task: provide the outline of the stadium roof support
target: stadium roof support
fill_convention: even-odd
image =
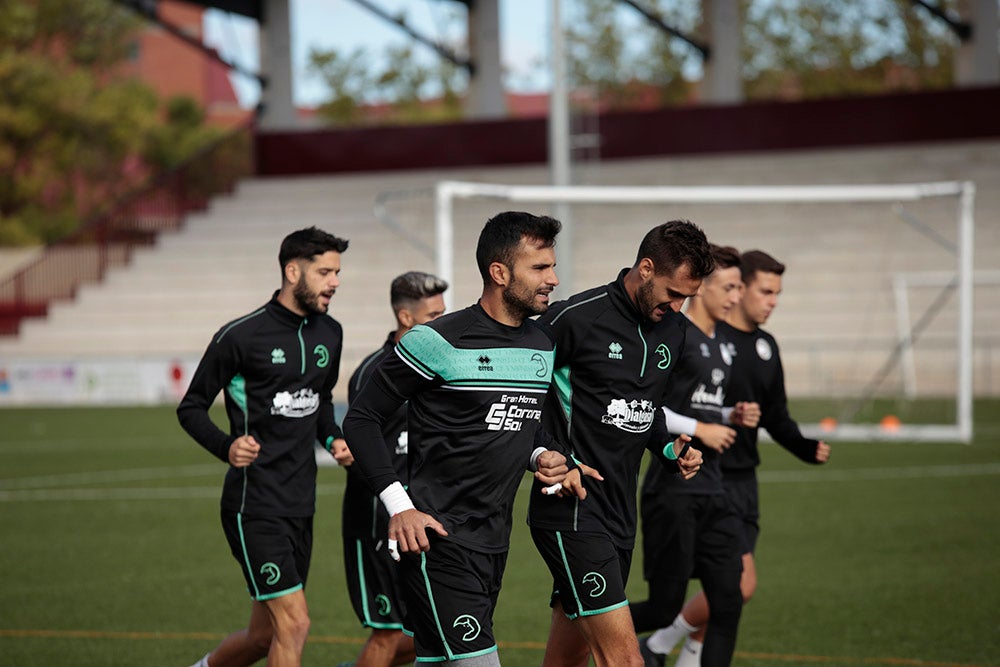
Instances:
[[[960,87],[978,86],[990,86],[1000,84],[1000,36],[1000,9],[996,0],[959,0],[958,5],[962,16],[968,17],[972,28],[970,38],[961,42],[955,58],[955,82]]]
[[[742,21],[738,0],[701,0],[703,20],[710,38],[707,44],[671,25],[656,11],[636,0],[618,0],[637,11],[651,24],[670,37],[682,40],[700,53],[705,68],[701,91],[702,100],[707,103],[724,104],[735,104],[743,101],[740,54],[742,39]]]

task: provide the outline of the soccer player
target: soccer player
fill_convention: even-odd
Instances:
[[[342,326],[326,314],[340,281],[341,257],[349,242],[314,227],[291,233],[280,243],[281,287],[264,306],[223,326],[213,337],[177,410],[180,423],[194,440],[229,466],[221,496],[221,521],[233,555],[241,566],[252,601],[248,627],[230,635],[197,663],[196,667],[248,666],[266,657],[269,667],[299,666],[310,623],[304,590],[309,569],[312,546],[316,472],[314,444],[317,439],[328,448],[343,437],[335,421],[331,392],[338,378],[342,344]],[[229,432],[221,430],[209,417],[209,408],[223,389]]]
[[[649,588],[649,599],[631,605],[632,618],[637,632],[649,631],[667,624],[682,607],[689,577],[699,576],[713,611],[707,630],[701,663],[715,667],[731,664],[742,605],[739,586],[741,569],[741,526],[723,490],[720,459],[728,444],[716,441],[719,431],[733,432],[726,423],[754,425],[759,417],[759,405],[744,402],[728,410],[724,409],[732,362],[729,344],[718,328],[740,300],[740,258],[736,249],[711,245],[716,269],[706,278],[697,297],[691,299],[687,311],[687,336],[676,367],[667,406],[667,425],[669,432],[694,435],[693,446],[701,450],[705,461],[698,476],[688,482],[682,482],[656,461],[651,461],[643,483],[641,499],[644,571]]]
[[[685,478],[696,473],[701,457],[695,449],[684,454],[685,436],[668,445],[662,418],[656,408],[664,402],[684,336],[678,312],[686,299],[694,295],[713,266],[705,234],[688,221],[671,221],[651,229],[641,241],[633,267],[623,269],[613,282],[587,290],[553,306],[539,321],[550,326],[557,340],[554,383],[543,413],[543,425],[571,451],[574,459],[598,470],[604,479],[586,479],[587,500],[571,497],[547,498],[538,493],[539,481],[532,492],[528,518],[533,540],[553,575],[552,619],[543,665],[585,665],[591,653],[599,666],[642,665],[625,595],[636,526],[636,484],[642,453],[648,448],[678,470],[678,455]],[[578,482],[581,473],[573,470],[566,478]]]
[[[407,609],[405,628],[413,633],[417,660],[476,667],[500,664],[491,623],[508,552],[513,499],[525,469],[533,469],[545,485],[563,484],[565,492],[582,492],[582,488],[564,477],[570,464],[538,428],[553,369],[554,343],[547,329],[528,318],[547,311],[551,291],[556,287],[554,242],[561,225],[557,220],[521,212],[503,212],[489,219],[481,232],[475,257],[484,283],[478,303],[409,330],[382,360],[351,405],[343,425],[358,468],[389,512],[389,549],[401,551],[401,577]],[[382,433],[385,424],[406,400],[408,404],[409,488],[405,490],[393,466]]]
[[[363,626],[372,630],[369,638],[354,664],[360,667],[384,667],[412,663],[415,658],[413,640],[402,632],[405,608],[398,579],[398,568],[389,555],[387,541],[389,517],[362,477],[352,467],[353,458],[348,448],[334,452],[338,462],[347,468],[347,482],[342,511],[342,533],[347,584],[353,608]],[[418,324],[426,324],[445,313],[443,294],[448,288],[447,282],[431,274],[412,271],[396,277],[390,285],[390,301],[397,324],[380,349],[365,358],[351,377],[348,389],[349,403],[353,401],[380,361],[391,354],[402,335]],[[383,437],[389,449],[395,471],[404,486],[409,482],[407,463],[408,432],[404,405],[383,424]]]
[[[806,463],[823,464],[829,459],[830,447],[824,442],[804,437],[788,411],[783,372],[778,346],[773,336],[762,328],[777,305],[785,266],[763,251],[752,250],[742,254],[740,264],[743,295],[738,307],[731,312],[727,323],[719,323],[719,329],[730,342],[733,361],[729,395],[734,401],[755,401],[761,406],[760,423],[778,443]],[[755,471],[760,461],[757,444],[758,428],[736,428],[735,441],[721,460],[724,487],[742,522],[744,543],[742,557],[743,571],[740,584],[744,603],[754,595],[757,582],[754,552],[759,533],[758,487]],[[666,654],[678,643],[690,635],[685,653],[697,654],[704,639],[704,629],[709,619],[709,603],[702,592],[691,599],[669,627],[660,629],[649,637],[646,645],[660,654]]]

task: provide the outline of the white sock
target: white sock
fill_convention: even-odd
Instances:
[[[682,640],[698,628],[691,626],[680,612],[669,627],[659,629],[650,635],[647,641],[647,645],[654,653],[663,654],[669,654],[672,649]]]
[[[196,663],[190,666],[193,667],[209,667],[208,663],[209,653],[204,656]]]
[[[681,651],[675,667],[700,667],[700,661],[703,645],[703,643],[688,637]]]

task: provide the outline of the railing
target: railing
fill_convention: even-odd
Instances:
[[[155,177],[105,210],[86,221],[70,235],[50,245],[33,261],[0,283],[0,335],[16,335],[22,318],[45,315],[50,301],[71,298],[80,284],[100,281],[109,268],[126,264],[136,246],[153,244],[158,233],[179,228],[188,213],[206,208],[212,195],[231,191],[239,179],[253,173],[252,136],[254,124],[251,120],[196,153],[172,169]]]

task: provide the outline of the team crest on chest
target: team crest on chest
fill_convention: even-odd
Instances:
[[[755,348],[759,358],[765,361],[769,361],[772,357],[773,352],[771,347],[767,340],[763,338],[758,338],[755,343]]]
[[[720,352],[723,362],[727,365],[732,365],[732,356],[730,346],[723,342],[720,346]]]

